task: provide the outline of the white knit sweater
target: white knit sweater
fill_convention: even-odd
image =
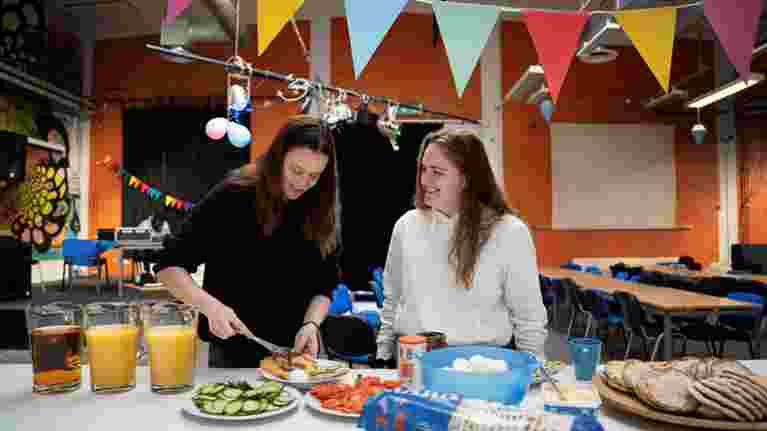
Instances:
[[[547,316],[540,292],[535,250],[531,235],[526,225],[517,217],[508,214],[498,222],[479,255],[471,288],[467,289],[457,281],[454,267],[448,260],[450,242],[459,216],[448,217],[437,211],[416,209],[406,213],[395,224],[388,251],[383,280],[385,295],[381,329],[378,336],[378,357],[386,360],[395,356],[395,340],[400,335],[411,335],[425,331],[438,331],[446,334],[448,345],[482,344],[506,345],[514,334],[518,349],[529,351],[543,358]]]

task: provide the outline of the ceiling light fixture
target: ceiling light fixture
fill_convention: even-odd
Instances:
[[[702,95],[687,103],[686,107],[690,109],[699,109],[724,99],[753,86],[761,82],[765,79],[765,75],[752,72],[751,76],[747,79],[739,79]]]
[[[503,103],[507,102],[510,98],[518,102],[522,102],[532,93],[539,90],[543,84],[545,80],[545,78],[542,65],[530,65],[522,76],[512,87],[506,94],[503,99]]]

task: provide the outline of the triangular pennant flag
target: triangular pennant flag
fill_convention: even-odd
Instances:
[[[258,44],[258,55],[262,54],[282,29],[291,17],[293,17],[303,4],[305,0],[259,0],[257,3],[257,22]]]
[[[394,22],[408,2],[408,0],[345,0],[346,21],[350,40],[355,78],[359,77],[375,51]]]
[[[163,22],[166,24],[172,23],[180,14],[190,6],[192,0],[168,0],[167,7],[166,15]]]
[[[176,201],[176,199],[169,195],[166,195],[165,198],[165,205],[168,206],[169,206],[173,205]]]
[[[461,98],[483,49],[500,15],[500,9],[494,6],[434,1],[432,7],[436,16],[451,68],[454,81],[460,98]]]
[[[665,92],[669,91],[671,66],[676,25],[676,7],[661,7],[617,12],[613,14],[631,40]]]
[[[559,93],[580,42],[581,33],[589,18],[589,14],[581,13],[547,12],[530,10],[523,12],[526,24],[534,43],[540,61],[543,67],[544,72],[553,101],[557,102]]]
[[[141,182],[137,177],[133,176],[132,175],[129,179],[128,184],[129,187],[137,187],[139,186]]]
[[[148,191],[149,187],[145,182],[143,185],[142,183],[140,190],[145,193]]]
[[[731,63],[735,66],[740,78],[747,79],[751,76],[751,63],[753,55],[753,49],[756,39],[763,2],[759,0],[705,0],[704,5],[704,13],[716,34]]]

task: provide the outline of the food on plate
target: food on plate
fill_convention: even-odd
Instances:
[[[324,366],[320,365],[319,362],[310,355],[291,352],[283,354],[274,354],[261,360],[260,367],[270,373],[285,380],[299,380],[305,378],[309,379],[328,374],[333,374],[344,368],[342,365]]]
[[[565,367],[566,367],[566,363],[562,361],[546,360],[543,364],[543,368],[552,376],[560,371]],[[533,383],[539,383],[542,381],[542,377],[540,368],[536,368],[533,373]]]
[[[310,390],[310,394],[319,400],[322,407],[328,409],[345,413],[360,414],[365,403],[370,395],[374,395],[386,389],[397,389],[400,385],[400,380],[384,380],[379,377],[373,376],[358,376],[354,385],[350,385],[341,383],[329,383],[319,384],[315,386]]]
[[[767,420],[767,387],[759,381],[747,367],[733,360],[712,357],[706,358],[687,357],[668,362],[645,362],[633,360],[625,361],[622,368],[621,379],[617,379],[617,372],[620,368],[620,364],[608,363],[601,374],[603,379],[610,387],[618,389],[619,384],[645,404],[653,409],[675,414],[691,415],[709,419],[754,422]]]
[[[286,407],[295,401],[294,397],[288,392],[282,384],[275,382],[262,382],[255,384],[251,384],[246,381],[230,381],[218,383],[209,383],[200,385],[191,399],[198,409],[206,414],[228,416],[247,416],[256,415]]]
[[[497,359],[487,358],[481,355],[473,355],[470,359],[458,358],[453,361],[452,367],[448,366],[444,367],[444,369],[455,371],[482,373],[497,373],[506,372],[509,370],[508,365],[503,359],[495,360]]]
[[[627,387],[623,377],[623,373],[628,361],[609,361],[605,367],[605,372],[608,384],[614,388],[621,391],[626,392],[632,391]]]

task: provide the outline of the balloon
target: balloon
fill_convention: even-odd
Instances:
[[[212,119],[207,122],[205,130],[206,134],[210,139],[214,140],[218,140],[222,138],[226,135],[229,122],[226,118],[221,117],[217,117]]]
[[[231,144],[236,147],[241,148],[245,147],[250,143],[251,139],[251,134],[249,130],[245,127],[236,123],[230,122],[226,132],[228,138]]]
[[[550,122],[552,115],[555,109],[554,105],[551,99],[546,98],[541,101],[539,105],[539,109],[548,124]]]
[[[235,84],[230,87],[230,100],[229,98],[230,107],[235,110],[240,111],[246,108],[248,103],[248,98],[244,88],[242,86]]]
[[[703,124],[699,123],[692,126],[691,133],[693,137],[695,144],[700,145],[704,143],[705,137],[707,133],[707,129]]]

